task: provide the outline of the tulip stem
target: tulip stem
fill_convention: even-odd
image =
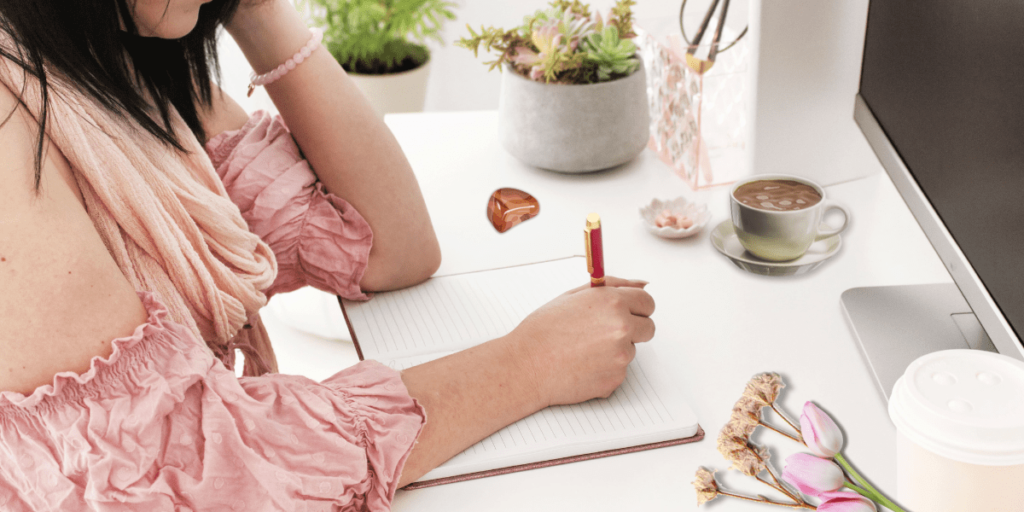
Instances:
[[[876,501],[893,512],[907,512],[891,501],[875,488],[856,472],[840,453],[835,454],[835,461],[839,463],[843,468],[863,489],[858,490],[855,486],[851,488]]]
[[[774,427],[771,425],[763,421],[759,421],[759,424],[796,442],[802,444],[802,441],[798,438],[779,429]]]
[[[774,401],[770,406],[777,415],[781,418],[792,428],[797,432],[802,434],[801,429],[795,425],[787,418],[785,414],[777,408]]]
[[[784,503],[773,501],[763,497],[758,498],[754,498],[737,494],[726,492],[719,490],[718,494],[732,497],[744,500],[791,508],[802,508],[814,510],[817,508],[804,502],[794,504]]]
[[[879,497],[858,486],[849,482],[844,483],[844,487],[848,488],[869,499],[873,500],[877,500]]]

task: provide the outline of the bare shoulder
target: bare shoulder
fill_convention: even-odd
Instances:
[[[247,121],[249,117],[242,107],[216,84],[211,84],[212,90],[212,103],[210,109],[200,109],[199,114],[201,123],[202,123],[208,140],[223,132],[241,129]]]
[[[0,130],[0,214],[0,389],[28,393],[40,385],[51,382],[55,374],[62,371],[84,372],[93,356],[109,356],[111,339],[131,334],[135,327],[146,320],[146,313],[138,297],[109,254],[86,211],[66,160],[57,148],[48,144],[43,161],[40,186],[37,191],[34,183],[38,125],[24,109],[13,92],[0,84],[0,121],[6,120]]]

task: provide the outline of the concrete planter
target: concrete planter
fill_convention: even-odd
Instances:
[[[414,112],[419,112],[423,110],[425,102],[427,81],[429,74],[430,62],[428,61],[419,67],[409,71],[390,74],[374,75],[347,73],[367,98],[380,117],[389,113]]]
[[[522,162],[539,168],[568,173],[580,173],[601,170],[625,163],[637,156],[647,145],[649,137],[649,116],[644,67],[627,77],[608,82],[582,85],[549,84],[530,80],[507,68],[502,72],[502,86],[499,104],[499,137],[504,148]]]

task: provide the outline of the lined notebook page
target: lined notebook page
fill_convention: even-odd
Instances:
[[[626,380],[609,398],[592,400],[579,404],[550,407],[510,425],[482,440],[422,477],[423,481],[582,454],[688,437],[696,432],[696,419],[687,405],[657,371],[658,367],[648,347],[639,346],[636,359],[628,366]],[[451,352],[386,361],[390,367],[400,370],[452,353]]]
[[[529,313],[568,290],[590,282],[584,258],[575,257],[553,261],[487,271],[432,278],[422,284],[402,290],[376,294],[372,301],[362,302],[343,301],[348,320],[355,328],[356,337],[364,358],[382,361],[399,358],[461,349],[503,336],[516,327]]]
[[[474,273],[438,277],[408,289],[378,294],[369,302],[342,302],[365,359],[374,359],[401,370],[507,334],[531,312],[567,290],[589,282],[584,258],[574,258]],[[626,381],[607,399],[596,399],[581,404],[551,407],[510,425],[479,442],[422,477],[423,481],[554,459],[689,437],[698,432],[697,420],[686,402],[661,372],[651,345],[642,344],[637,347],[637,357],[628,367]]]

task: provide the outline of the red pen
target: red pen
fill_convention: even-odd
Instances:
[[[605,285],[605,279],[600,217],[597,213],[591,213],[587,215],[586,223],[586,227],[584,231],[588,271],[591,276],[591,287],[599,287]]]

